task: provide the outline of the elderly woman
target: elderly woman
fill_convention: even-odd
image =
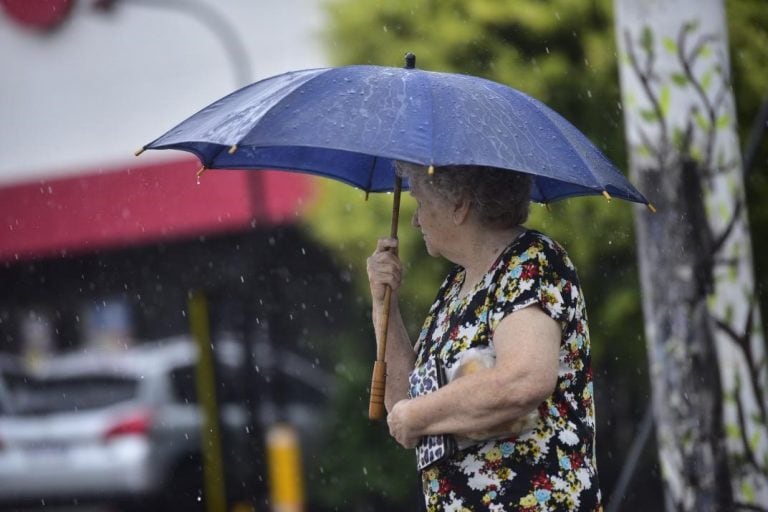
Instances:
[[[522,227],[527,218],[532,183],[529,175],[499,169],[463,166],[437,168],[430,174],[425,167],[398,163],[398,172],[408,178],[417,207],[411,224],[422,232],[428,254],[455,263],[439,290],[414,346],[407,334],[397,301],[402,271],[396,251],[397,239],[381,239],[367,263],[376,329],[382,312],[386,285],[392,288],[386,357],[388,375],[385,399],[391,436],[408,449],[431,436],[447,434],[457,440],[460,449],[420,470],[427,510],[524,510],[599,510],[601,501],[594,454],[595,429],[589,338],[584,300],[576,271],[562,247],[542,233]],[[409,388],[409,379],[433,362],[444,368],[448,382],[435,391],[422,395]]]

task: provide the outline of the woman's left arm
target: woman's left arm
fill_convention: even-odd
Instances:
[[[425,435],[448,433],[462,435],[493,428],[526,415],[553,393],[557,380],[559,364],[559,351],[562,335],[561,324],[552,318],[537,305],[531,305],[508,315],[496,327],[493,338],[496,352],[496,363],[494,367],[458,378],[436,392],[413,399],[399,401],[391,410],[388,417],[390,432],[399,443],[408,448],[414,447],[419,438]]]

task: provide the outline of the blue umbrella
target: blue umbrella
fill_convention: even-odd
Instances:
[[[395,191],[391,235],[396,237],[401,181],[395,174],[394,162],[398,160],[436,167],[451,165],[481,165],[523,172],[533,176],[532,200],[545,203],[571,196],[602,194],[652,206],[579,130],[543,103],[508,86],[473,76],[416,70],[414,55],[406,55],[406,67],[352,66],[294,71],[268,78],[243,88],[215,102],[140,149],[175,149],[194,153],[206,169],[267,169],[303,172],[333,178],[370,192]],[[388,314],[385,310],[381,320],[381,336],[374,365],[369,416],[374,420],[384,416],[385,363]],[[388,291],[383,304],[389,305]]]
[[[360,65],[295,71],[268,78],[243,88],[209,105],[141,149],[176,149],[194,153],[205,168],[236,169],[278,169],[308,173],[334,178],[370,192],[391,191],[394,186],[394,160],[401,160],[427,166],[480,165],[513,170],[534,175],[532,200],[544,203],[571,196],[602,194],[648,205],[647,201],[578,129],[541,102],[513,88],[478,77],[405,68]]]

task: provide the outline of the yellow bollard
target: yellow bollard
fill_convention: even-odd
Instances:
[[[196,291],[191,293],[188,302],[190,321],[190,330],[197,344],[199,352],[198,361],[196,367],[196,389],[203,416],[203,423],[201,435],[203,459],[203,477],[205,504],[206,512],[225,512],[227,508],[225,492],[224,473],[218,417],[218,407],[216,402],[214,364],[210,333],[209,319],[207,302],[202,292]]]
[[[300,447],[298,435],[294,427],[285,423],[277,423],[269,428],[266,439],[269,474],[270,499],[273,512],[300,512],[304,510],[304,494]]]

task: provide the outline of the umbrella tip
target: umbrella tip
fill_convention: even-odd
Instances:
[[[144,152],[146,148],[143,145],[142,147],[135,151],[134,154],[134,155],[138,157],[139,156]]]
[[[610,202],[612,199],[612,198],[609,193],[605,190],[604,191],[603,189],[602,194],[606,199],[606,200]]]
[[[407,52],[405,55],[405,68],[408,69],[413,69],[415,68],[416,58],[415,54],[411,52]]]
[[[427,170],[428,175],[431,176],[434,174],[434,166],[432,165],[430,165]]]
[[[196,173],[196,181],[199,186],[200,183],[200,179],[203,174],[204,173],[205,173],[207,169],[204,165],[200,167]]]
[[[648,209],[649,209],[651,213],[656,213],[657,211],[653,204],[649,203],[646,204],[646,205]]]
[[[235,144],[231,146],[228,151],[228,154],[232,155],[233,154],[237,151],[238,147],[237,144]]]

